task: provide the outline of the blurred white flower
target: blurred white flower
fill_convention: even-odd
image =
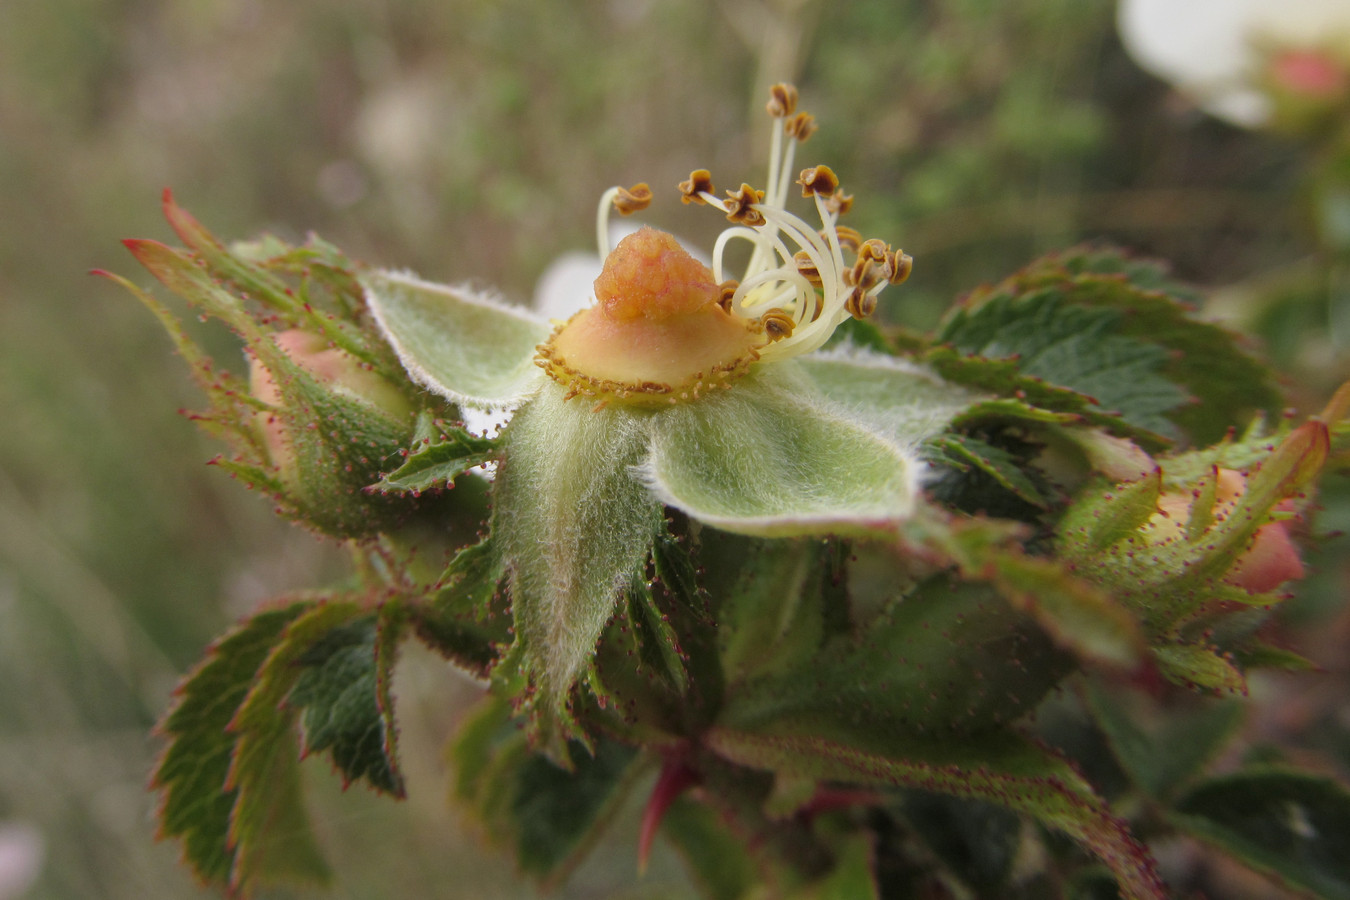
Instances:
[[[45,851],[45,842],[36,828],[22,822],[0,822],[0,900],[15,900],[25,895],[36,881],[41,869]]]
[[[1141,67],[1167,81],[1210,113],[1246,128],[1266,125],[1275,110],[1269,87],[1310,95],[1344,92],[1350,49],[1350,0],[1121,0],[1118,7],[1118,27],[1125,48]]]

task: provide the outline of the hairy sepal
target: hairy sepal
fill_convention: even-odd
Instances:
[[[817,402],[811,391],[781,371],[749,375],[730,390],[662,411],[661,427],[653,430],[651,453],[640,473],[656,497],[698,520],[724,530],[766,537],[818,534],[886,534],[915,513],[918,497],[918,455],[884,433],[870,430]]]
[[[469,290],[430,283],[406,273],[379,271],[365,273],[359,280],[379,327],[413,380],[456,403],[482,409],[516,406],[534,392],[543,377],[534,363],[535,347],[549,336],[550,325],[528,313]]]
[[[591,663],[598,640],[615,610],[620,593],[643,574],[653,541],[663,526],[662,510],[631,471],[640,462],[649,440],[651,412],[618,405],[595,411],[586,403],[565,400],[562,388],[548,382],[534,400],[520,409],[504,434],[505,459],[498,472],[494,498],[493,532],[499,539],[509,581],[516,632],[524,667],[533,687],[535,724],[545,744],[561,750],[561,737],[576,737],[568,709],[570,690]]]

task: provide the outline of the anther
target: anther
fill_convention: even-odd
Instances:
[[[857,250],[858,261],[868,260],[876,262],[885,262],[890,248],[882,240],[873,238],[864,241]]]
[[[648,184],[644,182],[627,189],[620,187],[612,202],[615,210],[622,216],[627,216],[647,208],[652,201],[653,193]]]
[[[875,311],[877,304],[877,299],[875,295],[856,285],[851,291],[845,303],[845,309],[856,319],[865,319]]]
[[[729,190],[723,205],[727,212],[727,220],[751,227],[761,225],[766,221],[764,216],[753,206],[763,201],[766,192],[754,189],[751,185],[743,183],[739,191],[734,193]]]
[[[722,308],[724,312],[730,313],[732,308],[732,303],[735,293],[739,286],[739,282],[733,279],[729,279],[718,285],[720,295],[717,301],[717,305]]]
[[[856,252],[862,243],[862,239],[861,234],[857,230],[847,226],[836,226],[835,230],[841,247]]]
[[[913,258],[899,249],[890,255],[888,261],[888,279],[891,284],[900,284],[907,280],[912,272],[913,264]]]
[[[798,272],[814,286],[818,288],[823,287],[823,281],[817,265],[806,250],[795,252],[793,260]]]
[[[798,91],[793,85],[785,83],[779,83],[772,86],[770,90],[770,99],[765,109],[773,118],[784,118],[793,115],[798,99]]]
[[[700,169],[692,172],[689,178],[677,185],[682,195],[682,202],[686,204],[694,203],[707,204],[701,195],[707,193],[715,193],[710,171],[705,169]]]
[[[814,195],[831,196],[839,189],[838,178],[828,166],[820,165],[803,170],[797,182],[802,188],[802,196],[808,198]]]
[[[766,334],[771,342],[775,342],[791,336],[794,329],[795,323],[791,315],[781,308],[773,308],[762,315],[760,320]]]
[[[800,112],[790,118],[784,125],[785,132],[799,142],[804,142],[810,138],[818,128],[813,116],[805,112]]]
[[[850,211],[853,204],[854,198],[852,194],[846,194],[841,190],[836,190],[826,202],[826,206],[829,211],[840,216],[846,214]]]

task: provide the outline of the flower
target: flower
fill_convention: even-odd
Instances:
[[[1166,0],[1122,0],[1118,8],[1118,26],[1125,48],[1143,68],[1168,81],[1211,113],[1242,127],[1258,127],[1270,121],[1281,100],[1336,102],[1350,92],[1350,5],[1341,0],[1189,0],[1184,4]]]
[[[919,508],[917,446],[970,404],[972,395],[911,364],[846,343],[822,350],[841,323],[870,316],[884,287],[906,280],[911,258],[837,223],[853,202],[828,166],[809,166],[795,181],[821,221],[818,229],[787,209],[795,147],[816,129],[812,117],[796,111],[796,90],[779,84],[768,105],[774,126],[766,191],[745,184],[718,200],[708,171],[697,170],[679,187],[683,202],[722,210],[732,224],[717,239],[706,267],[663,232],[644,228],[610,247],[609,211],[630,214],[646,207],[653,196],[647,185],[610,189],[602,198],[595,226],[605,266],[595,284],[594,303],[564,321],[550,322],[469,289],[432,284],[406,273],[370,272],[361,277],[370,310],[412,379],[466,409],[514,409],[501,438],[501,458],[493,491],[492,535],[508,574],[519,657],[544,719],[557,714],[569,734],[567,704],[572,685],[585,674],[595,645],[627,585],[643,577],[654,540],[666,530],[664,507],[672,507],[700,524],[751,535],[891,534]],[[733,279],[727,250],[735,240],[748,244],[748,262]]]

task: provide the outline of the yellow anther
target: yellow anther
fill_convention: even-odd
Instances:
[[[773,308],[762,315],[760,321],[770,342],[775,342],[791,336],[796,324],[791,315],[781,308]]]
[[[826,206],[829,211],[837,215],[843,215],[849,212],[853,204],[854,198],[852,194],[846,194],[841,190],[836,190],[832,196],[826,201]]]
[[[802,197],[810,197],[814,195],[831,196],[838,190],[839,186],[838,178],[828,166],[819,165],[802,170],[797,183],[802,186]]]
[[[693,203],[706,204],[706,200],[700,195],[706,193],[710,194],[716,192],[708,169],[700,169],[692,172],[689,178],[679,184],[678,188],[682,195],[682,202],[686,204]]]
[[[637,184],[630,188],[619,188],[617,193],[612,202],[615,210],[621,215],[626,216],[645,209],[650,205],[654,194],[646,182]]]
[[[723,309],[723,311],[730,313],[732,308],[732,303],[735,293],[739,286],[739,282],[733,279],[729,279],[719,284],[718,287],[720,294],[716,304]]]
[[[876,238],[866,240],[859,247],[857,253],[859,263],[864,260],[885,263],[890,247],[884,242]]]
[[[814,287],[819,288],[823,286],[823,280],[820,274],[818,267],[806,250],[795,252],[793,260],[798,272],[811,283]]]
[[[723,201],[723,205],[727,212],[728,220],[751,227],[761,225],[766,221],[762,214],[753,206],[763,201],[766,192],[754,189],[751,185],[743,183],[738,192],[727,191],[727,199]]]
[[[856,285],[851,290],[844,307],[854,319],[865,319],[875,311],[877,304],[877,299],[875,295]]]
[[[785,83],[779,83],[772,86],[770,90],[770,99],[766,107],[766,111],[775,118],[785,118],[794,114],[798,98],[798,91],[793,85]]]
[[[810,138],[818,128],[813,116],[804,112],[799,112],[788,120],[784,126],[785,132],[790,136],[800,142],[804,142]]]
[[[890,255],[888,262],[888,279],[891,284],[900,284],[907,280],[912,272],[913,264],[913,258],[899,249]]]
[[[861,234],[857,230],[847,226],[836,226],[835,230],[841,247],[856,252],[862,242]]]

